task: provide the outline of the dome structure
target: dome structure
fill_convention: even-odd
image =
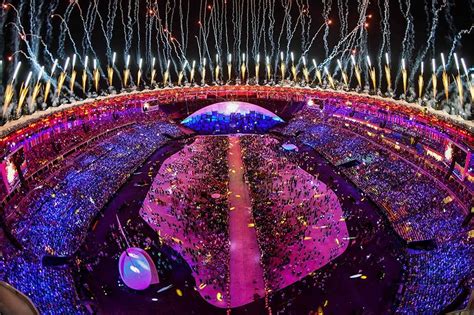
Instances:
[[[250,103],[237,101],[229,101],[227,102],[222,102],[210,105],[199,110],[189,116],[182,121],[182,124],[202,134],[218,134],[241,133],[257,133],[266,131],[284,122],[284,120],[275,114],[268,110],[259,106]]]
[[[121,278],[127,286],[135,290],[146,290],[150,285],[158,283],[159,281],[157,270],[152,258],[142,249],[138,248],[129,248],[121,254],[119,261],[119,270]]]

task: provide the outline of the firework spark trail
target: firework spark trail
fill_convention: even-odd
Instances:
[[[298,5],[300,9],[302,15],[301,22],[301,39],[302,37],[301,46],[301,52],[305,51],[308,47],[308,46],[310,39],[310,33],[312,22],[312,18],[310,14],[310,8],[308,0],[301,0]]]
[[[16,18],[17,22],[16,23],[12,22],[8,23],[7,26],[12,25],[12,30],[11,30],[14,35],[18,34],[22,36],[14,36],[15,39],[13,47],[17,48],[14,55],[18,52],[20,52],[27,56],[24,52],[19,49],[20,44],[18,39],[21,38],[25,45],[28,52],[28,58],[35,69],[38,70],[42,67],[38,63],[38,55],[33,50],[30,45],[28,38],[34,38],[39,40],[39,42],[43,43],[40,36],[35,34],[26,34],[25,30],[21,22],[20,16],[22,7],[18,9],[14,6],[10,4],[7,5],[14,10],[16,14]],[[15,58],[14,66],[17,67],[19,64]]]
[[[16,15],[16,21],[15,23],[11,22],[6,25],[7,26],[13,24],[17,29],[21,28],[23,34],[26,33],[22,24],[21,23],[21,18],[23,10],[24,3],[21,1],[18,7],[18,9],[13,5],[10,3],[6,4],[10,7],[15,11]],[[20,46],[20,42],[18,34],[21,32],[15,33],[15,29],[11,29],[10,31],[12,35],[12,39],[13,43],[10,43],[10,47],[12,51],[18,51]],[[15,59],[13,62],[13,67],[11,67],[10,66],[8,75],[11,77],[13,73],[13,69],[15,69],[18,65],[18,61]]]
[[[186,31],[189,29],[189,18],[190,6],[190,2],[189,0],[187,1],[187,5],[186,16],[184,16],[183,9],[182,0],[178,0],[180,1],[179,9],[180,23],[180,27],[181,41],[183,48],[183,54],[180,58],[182,62],[186,59],[186,55],[188,46],[189,38],[189,32]],[[184,26],[183,22],[185,22]]]
[[[60,18],[61,22],[61,25],[65,25],[65,37],[67,33],[67,35],[72,45],[73,49],[73,53],[79,56],[81,56],[80,55],[77,49],[76,45],[69,28],[66,23],[67,23],[65,19],[59,15],[55,14],[52,16]],[[67,57],[67,56],[64,51],[64,49],[63,47],[63,51],[59,53],[61,59],[66,59]],[[60,66],[59,67],[61,70]]]
[[[449,63],[460,41],[464,35],[467,35],[471,33],[474,29],[474,25],[473,25],[468,29],[464,29],[458,32],[454,38],[451,48],[448,54],[447,61]]]
[[[320,68],[325,66],[338,55],[349,47],[353,46],[353,44],[357,37],[357,33],[359,32],[360,28],[364,27],[365,22],[363,22],[355,27],[354,29],[343,38],[333,47],[332,51],[329,55],[319,66]]]
[[[242,36],[243,24],[244,10],[244,6],[245,0],[240,0],[239,11],[239,15],[238,39],[239,37],[238,45],[238,49],[237,53],[239,64],[243,63],[242,62],[241,55],[242,57]]]
[[[50,14],[46,14],[46,32],[44,41],[45,41],[47,45],[45,46],[49,47],[51,46],[53,38],[53,33],[54,29],[52,23],[51,24],[52,19]],[[47,12],[55,12],[59,4],[59,0],[51,0],[47,9]],[[43,53],[43,57],[46,57],[46,53],[45,50]]]
[[[426,19],[426,28],[425,30],[427,34],[430,32],[430,19],[431,13],[432,13],[430,9],[429,2],[430,0],[424,0],[424,8]],[[434,5],[433,3],[432,5]],[[434,0],[431,0],[432,1]]]
[[[309,51],[313,45],[314,42],[319,34],[327,23],[327,21],[325,21],[319,28],[313,36],[311,40],[309,42],[306,49],[303,51],[302,55],[305,56]]]
[[[225,41],[224,42],[225,34],[226,30],[224,24],[227,7],[227,1],[224,1],[220,6],[220,10],[218,11],[219,29],[219,39],[220,37],[219,46],[220,50],[219,51],[219,66],[223,67],[224,63],[224,59],[227,54],[228,50],[224,45]]]
[[[414,72],[413,70],[410,76],[410,81],[414,81],[415,74],[418,69],[428,53],[430,49],[433,50],[434,55],[434,48],[436,31],[438,27],[439,19],[439,15],[442,10],[446,7],[447,4],[445,0],[442,5],[438,8],[433,10],[433,19],[431,23],[431,27],[427,33],[429,34],[427,39],[424,48],[420,50],[413,66]],[[436,5],[436,0],[433,0],[433,9]],[[425,12],[427,15],[428,20],[429,18],[429,12]]]
[[[32,37],[36,38],[43,47],[45,56],[44,60],[48,61],[48,57],[51,64],[54,62],[54,58],[52,54],[48,49],[47,43],[41,38],[41,36],[33,34],[25,34],[26,38],[31,37]],[[38,62],[38,59],[36,55],[32,55],[30,52],[27,54],[21,50],[19,50],[15,52],[14,51],[13,55],[19,54],[20,53],[25,56],[28,60],[30,60],[35,70],[41,69],[41,67]],[[19,28],[18,25],[14,24],[13,28],[14,26],[19,32]],[[28,50],[29,45],[28,41],[25,41],[25,45],[26,45]]]
[[[21,17],[23,16],[25,2],[21,0],[18,9],[18,10],[13,6],[11,6],[15,9],[17,16],[17,24],[20,25],[21,29],[23,34],[26,33],[21,21]],[[12,36],[13,40],[14,38],[14,42],[13,44],[14,50],[19,50],[20,46],[20,41],[18,36]],[[15,60],[15,67],[17,63]]]
[[[328,21],[331,10],[332,4],[332,0],[323,0],[323,17],[325,21]],[[328,42],[329,32],[329,24],[325,23],[325,27],[323,39],[325,51],[325,55],[327,59],[329,52],[329,46]]]
[[[266,28],[266,16],[268,6],[266,1],[263,1],[258,7],[257,20],[258,18],[259,29],[257,30],[258,34],[258,51],[254,51],[254,55],[259,54],[262,46],[263,46],[263,54],[267,56],[267,48],[265,32]]]
[[[163,60],[165,68],[165,73],[168,78],[171,74],[170,73],[170,65],[171,59],[173,62],[173,67],[177,72],[178,65],[175,61],[182,53],[182,49],[178,41],[175,37],[173,33],[174,25],[174,17],[176,10],[176,1],[166,1],[166,15],[165,24],[167,28],[166,37],[167,47],[167,51],[165,60]],[[176,58],[173,57],[173,52],[175,56],[176,54]]]
[[[427,31],[429,35],[423,49],[419,53],[415,62],[410,80],[413,81],[415,72],[419,69],[421,63],[426,57],[429,51],[432,50],[432,54],[434,55],[434,49],[436,34],[439,22],[439,15],[442,10],[446,7],[446,0],[444,0],[440,7],[436,9],[436,0],[433,0],[433,16],[431,24],[431,28]],[[430,15],[427,13],[427,17]],[[431,83],[431,81],[428,82]]]
[[[444,12],[444,17],[446,21],[446,24],[449,30],[449,41],[453,41],[457,33],[455,26],[456,25],[452,14],[452,11],[455,4],[454,2],[448,1]]]
[[[304,18],[305,14],[304,10],[300,7],[299,10],[300,14],[298,16],[297,20],[293,29],[293,31],[291,31],[291,20],[288,26],[287,46],[287,54],[291,53],[290,52],[290,46],[294,36],[299,26],[304,30],[305,27],[303,26],[305,25]],[[302,47],[304,47],[304,44],[302,40]]]
[[[113,53],[110,44],[112,40],[114,31],[115,19],[117,15],[118,5],[118,1],[120,0],[109,0],[107,9],[108,9],[106,28],[106,33],[105,37],[107,42],[107,56],[112,56]]]
[[[268,8],[268,15],[267,15],[269,20],[268,37],[269,43],[270,41],[271,49],[270,58],[273,58],[275,54],[275,48],[276,50],[274,38],[275,21],[274,16],[275,2],[271,0],[268,0],[269,7]],[[267,52],[266,55],[268,55]]]
[[[165,46],[164,30],[164,26],[162,24],[162,19],[159,17],[161,16],[159,7],[156,3],[154,6],[155,14],[158,17],[152,21],[152,26],[155,30],[156,31],[155,38],[156,44],[158,49],[156,51],[156,57],[155,57],[158,62],[158,72],[163,73],[163,64],[161,61],[164,57],[162,56],[165,56],[165,51],[163,47]]]
[[[228,54],[231,52],[229,43],[228,32],[228,22],[227,17],[229,13],[230,8],[226,5],[228,4],[226,0],[224,3],[224,13],[223,17],[224,21],[223,20],[224,30],[224,34],[226,49],[226,54]]]
[[[447,58],[448,64],[454,55],[456,63],[456,66],[458,71],[458,75],[455,79],[453,83],[450,88],[451,90],[455,88],[457,88],[459,92],[459,96],[461,100],[463,97],[463,84],[461,78],[459,74],[459,62],[457,58],[456,53],[454,52],[463,36],[466,35],[470,34],[474,29],[474,25],[473,25],[468,29],[464,29],[458,32],[454,38],[450,51]]]
[[[163,48],[163,53],[164,57],[161,63],[163,68],[165,69],[165,76],[170,76],[169,68],[171,59],[173,62],[173,66],[176,72],[178,72],[181,66],[181,62],[177,63],[175,59],[181,59],[184,54],[180,43],[170,30],[174,29],[173,28],[173,23],[175,11],[175,6],[176,2],[171,2],[168,0],[165,4],[165,29],[162,30],[162,39],[164,43]],[[174,53],[177,58],[173,58],[173,51]],[[173,5],[170,4],[173,3]]]
[[[255,56],[254,57],[258,54],[259,48],[259,42],[258,23],[256,5],[255,0],[249,0],[250,7],[251,23],[250,22],[251,26],[252,32],[251,30],[252,42],[252,56]]]
[[[36,11],[36,0],[30,0],[29,7],[30,8],[29,13],[29,32],[33,34],[39,34],[38,29],[40,26],[37,25],[37,18],[39,14]],[[33,52],[37,53],[37,51],[35,48],[35,40],[31,40],[30,45],[33,46],[32,49]]]
[[[207,25],[211,20],[212,16],[210,13],[208,19],[208,8],[206,2],[203,2],[202,11],[201,26],[200,30],[201,46],[203,50],[203,55],[200,59],[200,64],[202,68],[201,71],[204,75],[207,64],[207,61],[209,61],[209,65],[212,69],[213,65],[213,58],[212,58],[209,50],[208,41],[210,34],[211,28]],[[212,70],[211,72],[211,78],[213,75]],[[212,13],[212,6],[210,10]]]
[[[236,0],[238,1],[234,1],[233,13],[234,37],[234,44],[233,55],[237,57],[234,58],[237,63],[240,63],[240,58],[241,40],[242,18],[242,9],[243,4],[242,0]],[[238,68],[240,67],[235,67]]]
[[[96,10],[91,10],[90,15],[86,15],[86,19],[84,19],[82,8],[80,7],[79,3],[76,3],[77,7],[79,11],[79,16],[82,22],[84,27],[83,44],[83,54],[86,55],[90,52],[93,54],[93,58],[97,60],[97,55],[94,48],[92,44],[91,35],[94,29],[94,25],[96,24],[96,19],[98,15],[100,20],[100,25],[103,26],[103,20],[96,7]],[[79,56],[80,61],[83,63],[82,57]]]
[[[233,48],[231,53],[234,55],[236,54],[237,38],[236,28],[237,18],[236,10],[237,6],[237,1],[232,1],[232,6],[231,11],[232,17],[231,19],[233,27],[232,31],[233,37],[233,44],[232,46]]]
[[[219,57],[223,55],[221,43],[222,43],[222,32],[220,15],[222,9],[219,3],[214,0],[212,6],[211,4],[210,16],[209,20],[212,27],[213,32],[214,48],[217,53],[217,57],[215,61],[216,63],[216,67],[219,66],[220,68],[220,60],[223,59]],[[211,60],[211,69],[213,69],[212,62]],[[214,79],[217,81],[217,78]],[[213,73],[215,72],[210,72]]]
[[[262,22],[260,31],[261,35],[261,39],[263,43],[263,52],[265,56],[268,56],[269,52],[268,51],[269,46],[271,46],[271,44],[267,44],[267,41],[270,36],[273,37],[273,29],[271,29],[272,34],[270,34],[270,29],[271,27],[270,22],[271,17],[269,15],[269,5],[267,0],[264,0],[264,1],[261,7],[263,8],[262,11]],[[268,22],[267,20],[268,17]],[[267,35],[268,32],[268,37]]]
[[[357,43],[355,46],[359,52],[359,56],[367,56],[369,53],[367,45],[368,33],[365,27],[367,20],[367,13],[369,2],[369,0],[359,0],[358,10],[359,16],[359,25],[361,26],[358,31]],[[367,83],[369,80],[369,70],[372,70],[367,67],[367,71],[364,74]],[[363,64],[368,65],[365,61]],[[346,46],[349,47],[351,46]]]
[[[196,37],[196,41],[198,46],[199,56],[199,64],[201,63],[204,57],[205,51],[203,51],[202,43],[204,34],[205,32],[205,17],[202,15],[205,14],[205,10],[203,14],[203,7],[205,8],[206,4],[205,1],[203,4],[203,0],[200,0],[199,13],[199,19],[198,23],[199,25],[198,34]]]
[[[281,39],[286,29],[287,31],[287,37],[289,37],[288,35],[288,31],[291,26],[287,23],[291,23],[291,19],[289,17],[291,13],[291,0],[281,0],[281,3],[283,7],[284,11],[284,16],[277,42],[276,49],[276,56],[278,56],[278,52],[280,51],[281,43]],[[275,60],[274,68],[277,69],[280,61],[278,58],[274,58]],[[287,49],[287,54],[283,55],[285,59],[281,61],[286,64],[288,59],[288,50],[290,49]],[[278,73],[277,71],[274,71],[274,80],[276,81]],[[286,78],[282,78],[283,81]]]
[[[142,48],[141,41],[141,28],[139,12],[140,12],[140,0],[135,0],[134,12],[133,13],[134,19],[134,23],[136,26],[137,34],[136,32],[137,44],[136,49],[134,53],[137,57],[142,58],[141,53],[141,46]]]
[[[107,25],[104,25],[105,23],[103,18],[98,9],[98,0],[94,0],[89,6],[88,10],[88,14],[86,14],[86,24],[90,25],[89,29],[85,30],[84,34],[83,43],[83,54],[87,55],[90,49],[92,49],[91,36],[95,22],[95,18],[90,17],[94,15],[99,18],[100,23],[99,24],[105,40],[106,42],[106,56],[109,63],[112,57],[111,40],[107,31]],[[110,11],[110,0],[109,2],[108,8]],[[94,55],[96,57],[95,52]]]
[[[250,21],[249,17],[250,15],[249,11],[250,7],[248,4],[246,7],[247,8],[246,17],[246,22],[247,20],[246,27],[246,32],[245,37],[246,41],[245,50],[245,55],[248,56],[249,48],[249,35],[250,25]],[[244,59],[243,57],[242,63],[245,63],[246,61],[245,57]],[[245,75],[245,65],[244,67],[244,77]]]
[[[349,12],[348,1],[346,0],[337,0],[338,12],[340,24],[340,37],[345,37],[343,36],[347,35],[348,29],[348,16]]]
[[[390,21],[390,11],[389,0],[383,0],[383,11],[381,5],[382,0],[378,0],[378,5],[380,14],[382,17],[381,21],[382,37],[382,43],[380,47],[378,59],[378,67],[379,71],[378,78],[379,76],[379,81],[378,85],[381,86],[382,78],[382,68],[383,70],[382,63],[384,53],[391,55],[390,39],[391,37],[389,19]]]
[[[60,23],[60,27],[58,39],[58,50],[59,58],[64,59],[66,58],[65,47],[65,41],[67,34],[71,38],[72,38],[68,25],[67,21],[69,20],[69,17],[73,9],[74,4],[70,3],[67,7],[65,11],[64,16],[62,16],[58,14],[53,14],[52,16],[60,18],[62,22]]]
[[[415,33],[414,28],[413,17],[411,13],[411,0],[399,0],[399,5],[400,11],[405,20],[407,25],[405,30],[404,37],[402,44],[402,53],[401,58],[404,58],[406,61],[408,66],[411,67],[414,49],[415,47]],[[401,78],[402,72],[398,70],[394,86],[394,91],[399,84]],[[405,1],[405,3],[402,2]]]
[[[152,7],[150,0],[146,0],[146,13],[147,11],[145,18],[145,63],[150,64],[151,57],[152,58],[153,58],[152,54],[152,25],[154,17],[154,12],[155,12]]]
[[[98,13],[94,11],[95,1],[91,1],[93,2],[89,2],[86,13],[85,18],[82,17],[82,8],[78,5],[82,20],[84,28],[84,31],[82,39],[82,53],[86,56],[89,52],[89,50],[92,45],[89,45],[89,33],[94,27],[94,26]]]
[[[43,13],[43,8],[44,2],[40,1],[38,5],[38,8],[36,10],[36,4],[35,0],[32,0],[30,4],[30,33],[33,34],[40,36],[42,32],[43,23],[40,22],[40,19]],[[40,43],[38,37],[32,37],[32,40],[30,44],[32,50],[36,57],[38,55]]]
[[[166,33],[167,29],[167,22],[166,18],[163,19],[161,14],[162,10],[156,2],[153,7],[155,18],[151,21],[151,25],[155,30],[155,36],[156,52],[153,57],[156,61],[158,65],[158,70],[155,70],[161,75],[163,75],[165,71],[165,65],[167,58],[169,49],[168,51],[167,45],[169,44],[167,40],[168,34]],[[166,17],[168,7],[166,2],[163,2],[164,6],[163,8],[164,16]]]
[[[131,8],[131,0],[128,0],[127,12],[125,13],[123,6],[123,2],[126,2],[124,1],[119,1],[119,8],[121,15],[121,20],[123,28],[124,38],[125,40],[124,57],[129,53],[132,44],[131,41],[133,30],[134,29],[130,26],[131,20],[130,16]]]
[[[292,11],[292,1],[288,1],[288,7],[287,11],[288,13],[286,19],[287,17],[286,30],[286,37],[287,45],[286,50],[287,62],[288,60],[288,56],[290,53],[290,47],[292,39],[297,29],[299,21],[300,21],[301,13],[299,14],[294,28],[291,26],[293,25],[292,20],[291,9]]]
[[[128,0],[128,3],[126,9],[126,13],[123,6],[123,1],[119,1],[119,8],[121,15],[121,19],[123,30],[124,37],[125,41],[125,47],[123,52],[123,56],[127,62],[128,57],[132,45],[133,33],[133,23],[131,15],[132,5],[132,0]],[[129,82],[124,82],[129,79],[132,80],[132,76],[127,74],[127,79],[124,75],[123,82],[125,86]]]

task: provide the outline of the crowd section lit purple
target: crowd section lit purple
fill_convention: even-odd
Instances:
[[[1,259],[0,278],[10,283],[29,296],[44,314],[72,314],[86,312],[78,303],[70,268],[58,269],[43,267],[41,260],[45,254],[67,257],[75,253],[83,241],[92,221],[115,192],[127,179],[130,173],[137,167],[157,148],[169,140],[165,135],[177,136],[181,133],[176,126],[165,122],[158,121],[137,125],[131,125],[100,142],[69,157],[67,162],[41,182],[32,193],[22,199],[19,204],[12,204],[11,212],[22,216],[12,218],[12,231],[24,246],[23,251]]]
[[[406,241],[436,240],[439,247],[429,253],[407,252],[408,261],[399,312],[410,314],[414,312],[440,312],[458,296],[464,286],[473,287],[474,272],[465,266],[474,264],[474,249],[470,240],[466,237],[469,230],[469,226],[461,227],[465,214],[459,202],[445,199],[450,195],[425,174],[415,168],[402,158],[374,143],[369,137],[357,134],[357,128],[342,123],[337,119],[325,119],[323,112],[317,107],[308,107],[299,113],[297,118],[281,131],[289,135],[300,132],[299,140],[315,149],[335,165],[340,165],[350,160],[358,160],[362,162],[356,166],[340,170],[383,209],[396,232]]]

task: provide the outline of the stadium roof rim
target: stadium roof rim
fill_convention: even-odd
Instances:
[[[183,94],[190,92],[202,94],[212,92],[223,92],[228,91],[229,93],[241,91],[247,91],[255,93],[287,93],[304,94],[309,98],[313,97],[312,94],[321,93],[331,93],[355,97],[364,97],[368,99],[383,101],[387,103],[393,103],[394,105],[403,106],[420,111],[427,111],[428,114],[453,124],[474,134],[474,121],[465,120],[458,116],[450,115],[443,111],[438,111],[431,108],[421,106],[415,103],[409,103],[405,101],[391,99],[373,95],[327,89],[301,87],[279,86],[251,86],[251,90],[249,86],[223,85],[225,86],[185,87],[177,87],[160,89],[126,92],[118,94],[103,96],[98,97],[61,105],[57,107],[50,107],[44,111],[37,111],[31,115],[23,116],[17,120],[10,121],[0,127],[0,139],[50,115],[83,105],[91,104],[100,101],[105,101],[123,97],[130,97],[136,95],[149,95],[151,100],[152,99],[166,93],[173,93],[177,96],[180,92]],[[270,88],[272,91],[265,91]]]

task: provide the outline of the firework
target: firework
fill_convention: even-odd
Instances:
[[[385,53],[385,59],[386,63],[384,67],[386,77],[387,85],[387,90],[390,92],[392,89],[392,84],[391,73],[390,62],[388,53]]]
[[[51,80],[50,78],[53,77],[55,71],[58,63],[58,62],[57,58],[54,62],[50,75],[50,77],[46,85],[44,95],[44,102],[47,102],[51,87]]]
[[[130,75],[130,71],[129,67],[130,63],[130,55],[127,55],[125,68],[124,71],[123,82],[123,86],[124,88],[128,87],[128,83]]]
[[[280,54],[281,63],[280,66],[281,75],[281,79],[282,85],[285,79],[286,68],[286,64],[284,58],[284,54],[282,51]]]
[[[423,74],[424,76],[424,64],[425,63],[421,62],[421,68],[420,73],[418,79],[418,93],[419,99],[422,99],[423,95],[424,81]]]
[[[243,84],[246,80],[246,57],[245,52],[242,57],[241,74],[242,78],[241,79]]]
[[[31,79],[32,75],[32,72],[30,71],[28,76],[25,82],[22,83],[20,90],[17,108],[17,109],[16,113],[18,117],[21,113],[23,106],[24,103],[28,94],[29,88],[29,83]]]
[[[229,54],[227,60],[228,79],[229,83],[231,81],[232,73],[232,56],[233,55]]]
[[[67,70],[69,65],[70,59],[69,57],[68,57],[64,66],[63,70],[60,75],[58,79],[57,93],[57,97],[60,97],[61,92],[66,78],[67,76]]]
[[[450,100],[449,99],[449,77],[447,73],[446,68],[445,58],[443,53],[441,53],[442,64],[443,66],[442,81],[444,89],[445,97],[446,101]]]
[[[31,109],[36,104],[36,100],[38,96],[41,89],[41,78],[43,77],[44,71],[44,66],[42,66],[37,78],[31,97],[30,103],[29,104]]]
[[[85,59],[84,64],[84,68],[82,74],[82,89],[84,94],[86,94],[87,90],[87,81],[88,77],[87,73],[88,61],[88,56],[86,56]]]
[[[408,75],[405,62],[405,60],[403,57],[402,62],[402,69],[403,87],[404,94],[405,96],[407,95],[408,81]]]
[[[351,55],[351,59],[353,67],[358,84],[358,86],[357,86],[359,89],[362,88],[362,84],[361,71],[359,66],[356,62],[354,55]]]
[[[113,53],[112,61],[111,66],[110,64],[107,68],[107,76],[109,87],[113,86],[114,67],[115,66],[116,56],[116,52]]]
[[[94,59],[93,63],[94,69],[93,73],[95,89],[98,94],[99,91],[99,85],[100,75],[98,67],[98,63],[97,59]]]
[[[152,60],[151,73],[150,78],[152,86],[155,83],[156,71],[155,69],[156,59],[154,56]],[[180,86],[180,83],[179,84]]]

